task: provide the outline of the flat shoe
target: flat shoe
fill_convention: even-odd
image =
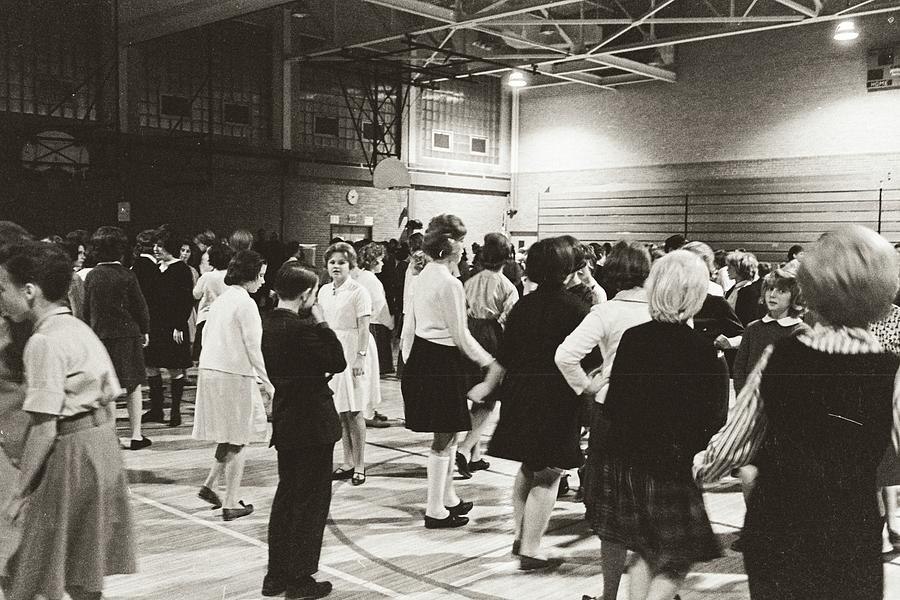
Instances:
[[[264,578],[263,584],[261,592],[263,596],[271,597],[272,596],[278,596],[284,593],[287,588],[286,584],[281,580],[266,574]]]
[[[142,436],[140,440],[131,439],[129,446],[126,448],[133,451],[142,449],[148,447],[152,444],[151,440],[147,438]]]
[[[461,453],[457,452],[455,458],[458,473],[461,477],[465,479],[469,479],[472,477],[472,473],[469,468],[468,463],[466,459]]]
[[[213,509],[221,508],[222,504],[221,500],[215,491],[212,490],[206,486],[201,486],[201,487],[198,493],[198,497],[207,502],[213,505]]]
[[[482,459],[475,461],[469,461],[468,466],[469,471],[472,472],[480,470],[486,470],[490,468],[490,463]]]
[[[305,583],[301,585],[293,585],[288,587],[285,597],[288,600],[315,600],[329,595],[332,590],[332,584],[328,581],[314,581]]]
[[[456,515],[451,513],[448,517],[441,519],[433,518],[426,515],[425,518],[425,527],[428,529],[454,528],[466,525],[469,521],[468,517]]]
[[[344,469],[343,467],[339,467],[333,471],[332,476],[332,480],[347,480],[352,478],[354,473],[354,469]]]
[[[542,559],[519,554],[519,570],[524,571],[529,571],[543,569],[554,569],[562,564],[562,559],[556,558]]]
[[[472,509],[474,505],[473,502],[460,500],[460,501],[457,505],[450,507],[446,507],[452,515],[457,515],[459,516],[468,514]]]
[[[254,508],[252,504],[245,504],[241,501],[241,508],[237,508],[231,509],[227,508],[223,508],[222,515],[224,521],[231,521],[253,513]]]
[[[360,472],[354,471],[352,474],[351,481],[352,485],[356,486],[364,484],[366,481],[366,472]]]

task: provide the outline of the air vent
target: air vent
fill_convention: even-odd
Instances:
[[[162,115],[191,118],[191,103],[188,98],[174,95],[160,95],[160,112]]]
[[[475,136],[471,136],[470,141],[470,153],[478,155],[487,155],[487,144],[488,140],[484,137]]]
[[[432,149],[439,151],[452,152],[452,132],[433,130],[432,133]]]
[[[224,106],[224,122],[243,125],[250,125],[250,106],[241,104],[225,103]]]
[[[314,134],[335,137],[339,137],[339,122],[337,117],[333,117],[315,116]]]

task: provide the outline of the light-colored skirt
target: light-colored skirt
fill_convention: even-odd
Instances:
[[[354,412],[361,411],[366,412],[375,408],[381,404],[379,359],[377,347],[373,335],[369,335],[368,348],[364,363],[364,376],[354,377],[352,371],[358,355],[358,329],[334,330],[342,345],[347,366],[343,372],[335,374],[329,382],[337,412]]]
[[[264,440],[267,432],[267,418],[263,399],[255,377],[201,368],[198,373],[195,413],[192,435],[194,439],[241,445]]]
[[[62,598],[66,587],[80,586],[87,591],[102,591],[104,576],[136,572],[132,519],[126,475],[114,424],[110,422],[59,436],[47,460],[45,470],[38,486],[25,505],[21,545],[9,564],[10,586],[6,596],[7,600],[32,600],[37,594],[49,598]]]

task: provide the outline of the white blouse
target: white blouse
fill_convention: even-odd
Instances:
[[[369,294],[371,299],[371,323],[382,325],[390,329],[394,329],[394,320],[388,308],[386,296],[383,285],[374,272],[363,269],[351,271],[351,275],[355,277],[356,281],[364,287]]]

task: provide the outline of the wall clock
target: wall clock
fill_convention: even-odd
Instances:
[[[347,202],[351,205],[356,205],[358,201],[359,197],[358,193],[355,189],[351,189],[346,193],[346,198]]]

